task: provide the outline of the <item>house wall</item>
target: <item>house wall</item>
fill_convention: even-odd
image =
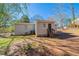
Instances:
[[[23,25],[15,25],[15,35],[20,35],[25,33],[25,26]]]
[[[51,27],[55,29],[55,26],[53,22],[36,22],[35,29],[36,36],[47,36],[47,34],[48,24],[51,24]]]
[[[33,24],[17,24],[19,25],[15,25],[15,35],[19,35],[30,34],[30,32],[35,30],[35,25]]]
[[[34,24],[28,23],[23,24],[19,24],[15,25],[15,35],[19,35],[30,34],[31,31],[35,31],[36,36],[47,36],[48,32],[47,34],[48,24],[51,24],[51,28],[55,29],[55,25],[53,21],[44,21],[40,20],[42,21],[38,21]]]

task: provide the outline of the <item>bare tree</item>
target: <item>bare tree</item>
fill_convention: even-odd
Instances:
[[[74,27],[75,27],[75,25],[74,21],[76,16],[75,15],[75,11],[74,4],[70,4],[70,8],[72,9],[70,9],[72,17],[71,22],[71,26]]]
[[[75,20],[75,9],[73,4],[70,4],[72,16],[72,19]]]
[[[38,20],[43,20],[45,19],[41,16],[39,15],[35,15],[30,19],[34,20],[31,22],[34,22]]]
[[[52,9],[56,12],[54,12],[54,17],[55,15],[56,19],[58,19],[59,24],[61,27],[62,29],[64,26],[64,21],[66,17],[66,14],[64,10],[64,4],[57,4],[57,6],[54,6],[56,7]]]

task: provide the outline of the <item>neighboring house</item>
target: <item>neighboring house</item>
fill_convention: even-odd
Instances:
[[[75,23],[79,25],[79,19],[78,17],[75,21]]]
[[[33,33],[35,30],[35,24],[33,23],[19,23],[21,24],[16,24],[15,27],[15,35],[24,35],[29,34],[33,34]]]
[[[78,18],[73,22],[75,23],[75,27],[78,28],[79,28],[79,18]]]
[[[70,25],[70,27],[79,28],[79,18],[78,18],[73,21],[72,22]]]
[[[37,22],[36,20],[35,27],[35,32],[36,36],[48,36],[48,29],[52,34],[51,30],[53,30],[51,29],[56,30],[55,21],[49,20],[38,20]]]
[[[53,35],[51,34],[53,29],[54,32],[56,29],[55,21],[49,20],[37,20],[34,25],[34,23],[26,23],[16,24],[15,27],[15,35],[19,35],[32,34],[30,33],[35,31],[36,36],[48,36],[48,30],[50,33],[49,34]]]

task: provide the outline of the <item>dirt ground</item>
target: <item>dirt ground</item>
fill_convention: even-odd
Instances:
[[[66,30],[62,30],[58,31],[58,32],[53,38],[45,37],[36,37],[32,36],[34,37],[29,37],[28,40],[26,40],[25,44],[26,42],[30,43],[34,42],[35,43],[39,43],[35,45],[39,46],[38,45],[38,44],[43,45],[45,47],[46,47],[47,50],[49,54],[47,55],[58,56],[79,56],[79,30],[75,29],[74,30],[70,29]],[[9,49],[12,51],[14,51],[13,46]],[[20,45],[22,44],[18,43],[16,43]],[[36,53],[35,55],[37,55]],[[15,47],[15,49],[16,49],[16,48]],[[32,53],[32,52],[31,51],[31,53]]]

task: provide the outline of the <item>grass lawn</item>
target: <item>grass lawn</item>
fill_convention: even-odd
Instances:
[[[29,39],[30,37],[34,37],[34,35],[30,35],[30,36],[11,36],[7,38],[0,38],[0,54],[4,54],[4,52],[3,52],[8,45],[10,44],[10,41],[12,45],[13,43],[20,42],[20,41],[23,41],[24,39]],[[11,41],[12,41],[12,42]],[[2,52],[2,53],[1,52]]]
[[[6,38],[0,38],[0,47],[4,46],[8,46],[7,45],[13,38],[13,42],[23,41],[25,39],[29,39],[30,37],[34,37],[34,35],[29,35],[31,36],[13,36]]]

